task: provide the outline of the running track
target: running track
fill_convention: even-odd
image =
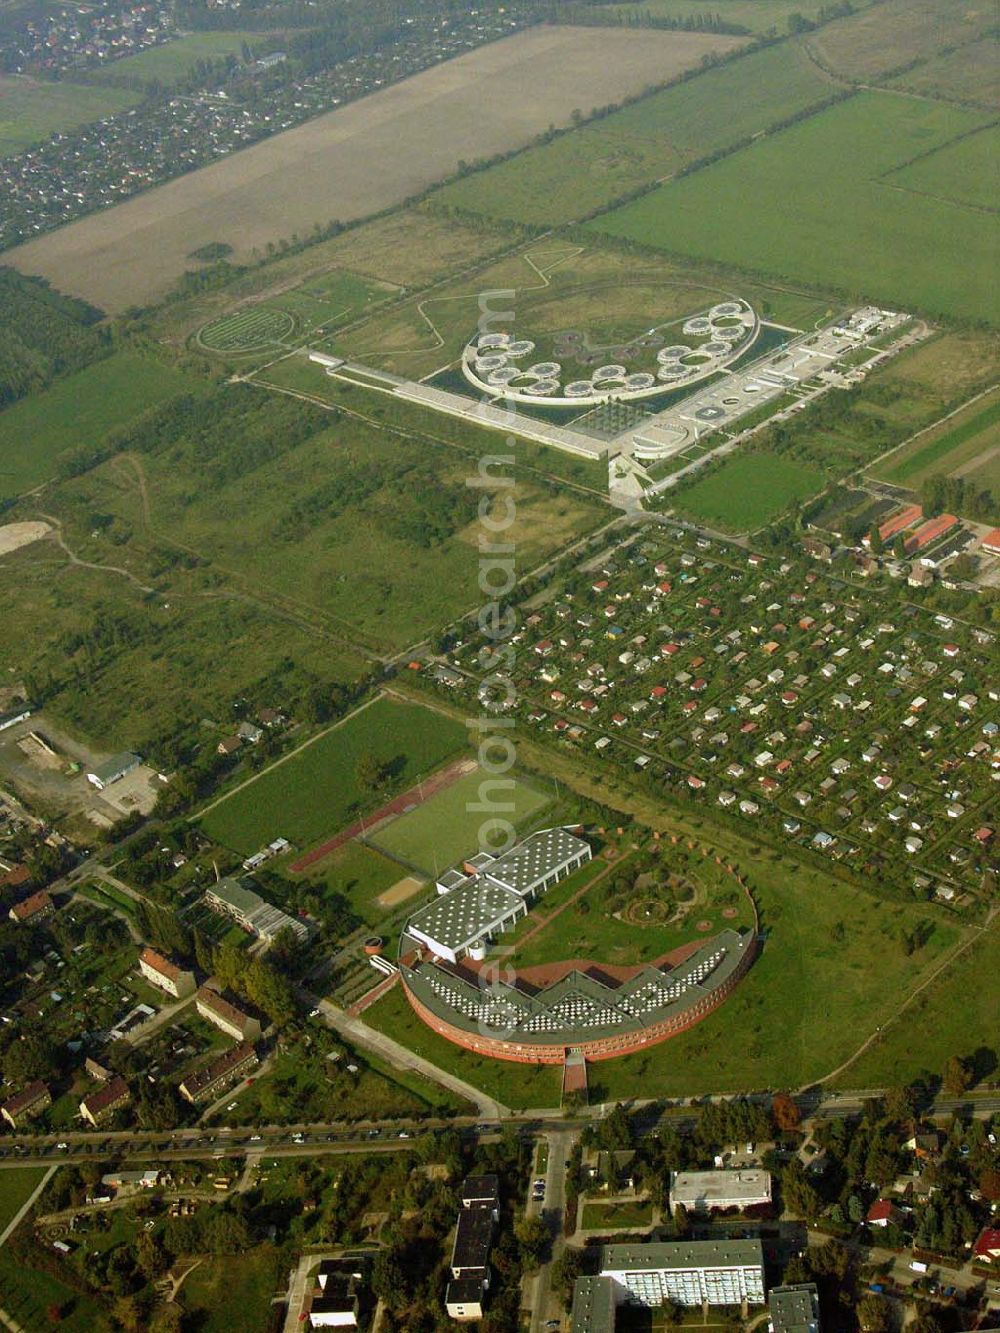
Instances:
[[[291,871],[301,872],[328,856],[360,833],[387,818],[401,814],[410,807],[421,804],[448,787],[474,769],[475,763],[467,759],[462,759],[433,774],[422,782],[401,794],[363,820],[358,820],[330,839],[306,853],[291,865]]]

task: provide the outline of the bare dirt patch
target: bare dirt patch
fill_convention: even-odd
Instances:
[[[335,217],[347,221],[390,207],[454,172],[460,159],[487,157],[527,143],[551,124],[567,125],[575,108],[584,112],[660,83],[697,64],[705,53],[733,48],[741,39],[718,35],[542,26],[483,47],[101,212],[9,251],[6,260],[25,273],[41,274],[61,289],[86,298],[112,312],[156,299],[190,266],[189,253],[214,240],[232,244],[236,261],[248,259],[253,249]]]
[[[425,881],[413,876],[407,876],[397,882],[379,895],[376,901],[380,907],[388,909],[397,906],[412,897],[423,888]]]
[[[52,531],[51,524],[39,521],[27,521],[7,524],[0,527],[0,556],[8,554],[45,537]]]

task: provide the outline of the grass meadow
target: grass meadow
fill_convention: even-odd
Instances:
[[[75,448],[96,445],[107,432],[126,423],[158,403],[190,388],[190,381],[182,373],[152,360],[122,351],[59,380],[45,390],[24,399],[0,413],[0,499],[17,495],[53,477],[60,455]]]
[[[852,1088],[903,1085],[926,1070],[940,1075],[950,1055],[971,1056],[979,1046],[990,1047],[997,1055],[996,991],[988,985],[970,985],[968,979],[996,977],[1000,971],[1000,931],[995,920],[963,956],[960,962],[918,996],[911,1007],[886,1029],[877,1042],[835,1080],[835,1085]]]
[[[403,650],[480,604],[477,501],[465,483],[477,464],[460,452],[380,429],[381,424],[419,427],[423,419],[440,441],[468,439],[492,447],[501,438],[427,412],[401,410],[382,395],[354,391],[344,401],[372,418],[345,417],[325,431],[230,480],[201,479],[197,467],[178,468],[168,454],[143,455],[146,510],[135,464],[118,458],[60,490],[82,525],[90,511],[116,514],[136,537],[114,562],[130,561],[142,578],[157,550],[180,547],[237,584],[239,594],[270,599],[347,640],[374,650]],[[561,545],[595,526],[604,513],[597,502],[570,492],[559,493],[521,468],[514,491],[518,517],[506,536],[517,543],[519,567],[527,571]],[[439,532],[439,508],[450,516]],[[312,366],[321,387],[328,378]]]
[[[619,1203],[588,1202],[583,1205],[581,1224],[583,1229],[611,1231],[616,1230],[651,1226],[653,1217],[652,1203],[644,1201],[628,1201]]]
[[[431,1030],[413,1011],[400,985],[395,985],[382,999],[365,1011],[363,1020],[367,1025],[387,1034],[423,1058],[461,1078],[512,1108],[550,1108],[560,1105],[562,1066],[524,1064],[487,1058],[455,1045]]]
[[[269,1326],[272,1300],[285,1275],[279,1272],[278,1253],[272,1244],[264,1244],[232,1256],[200,1256],[201,1261],[184,1283],[179,1299],[189,1321],[202,1333],[258,1333]]]
[[[373,793],[362,786],[355,772],[359,759],[370,754],[393,768],[392,791],[403,790],[465,746],[466,731],[457,723],[424,708],[381,697],[288,758],[271,766],[246,786],[225,797],[202,818],[201,824],[209,836],[245,856],[283,835],[301,849],[335,833],[363,811],[383,804],[390,792]]]
[[[279,703],[289,665],[323,680],[355,680],[365,664],[348,649],[289,620],[287,614],[244,596],[179,588],[177,594],[150,600],[134,584],[117,573],[71,565],[52,542],[42,542],[5,557],[0,570],[0,615],[21,628],[0,643],[0,669],[18,679],[33,673],[46,682],[46,710],[70,730],[105,750],[132,749],[147,755],[180,726],[215,716],[221,726],[231,717],[232,699],[265,678]],[[96,541],[82,544],[81,556],[112,566],[120,564],[122,552]],[[96,625],[116,627],[114,641],[95,653],[91,640]]]
[[[792,502],[807,498],[820,490],[824,480],[822,472],[810,464],[761,452],[738,452],[702,478],[678,493],[666,491],[665,504],[709,525],[736,531],[754,531],[778,515]]]
[[[973,320],[1000,322],[1000,303],[995,282],[995,219],[937,197],[901,193],[892,187],[893,172],[912,158],[944,146],[983,122],[982,113],[884,92],[863,93],[663,188],[586,225],[622,239],[822,287],[833,280],[842,289],[900,307]]]
[[[726,1003],[692,1029],[649,1051],[602,1063],[591,1075],[603,1099],[633,1096],[673,1096],[685,1092],[734,1092],[748,1088],[796,1086],[825,1075],[855,1052],[868,1035],[895,1015],[901,1001],[959,940],[957,930],[921,908],[879,900],[859,889],[811,875],[760,866],[754,880],[766,943],[760,957]],[[918,954],[906,957],[900,933],[923,921],[934,924],[930,938]]]
[[[18,1167],[0,1171],[0,1233],[4,1230],[31,1196],[45,1174],[46,1167]]]
[[[788,44],[754,53],[658,93],[590,125],[529,150],[506,162],[448,185],[432,197],[432,206],[458,207],[495,218],[550,227],[579,219],[637,188],[671,174],[690,161],[727,146],[830,96],[831,84],[798,46]]]
[[[20,75],[0,75],[0,158],[17,153],[58,133],[63,133],[121,111],[127,110],[140,100],[139,95],[124,89],[108,88],[63,82],[39,81]]]
[[[481,783],[490,781],[482,773],[474,772],[462,778],[421,805],[395,819],[371,837],[374,844],[431,875],[440,872],[464,856],[472,855],[479,850],[479,831],[487,815],[474,807],[482,804]],[[490,805],[508,803],[513,807],[501,815],[520,829],[538,822],[537,816],[553,799],[552,794],[521,778],[516,778],[513,792],[487,790],[484,794]]]

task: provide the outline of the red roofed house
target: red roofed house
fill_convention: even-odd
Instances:
[[[47,891],[41,890],[11,907],[8,915],[11,920],[20,923],[40,920],[52,915],[55,909],[53,901]]]
[[[923,516],[922,509],[919,505],[911,505],[906,507],[879,527],[879,535],[883,543],[887,542],[903,530],[912,526],[921,520]],[[866,535],[862,540],[865,546],[870,545],[870,538]]]
[[[973,1246],[973,1254],[976,1259],[987,1262],[991,1262],[1000,1258],[1000,1228],[985,1228],[980,1234]]]
[[[989,532],[982,540],[981,544],[983,549],[992,554],[1000,555],[1000,528],[996,528]]]
[[[183,998],[193,993],[195,988],[194,973],[183,969],[151,948],[145,947],[139,955],[139,967],[143,976],[155,986],[176,998]]]
[[[905,551],[910,554],[922,549],[943,535],[956,525],[958,521],[954,515],[943,514],[921,525],[905,543]]]
[[[866,1217],[867,1224],[884,1228],[897,1223],[899,1219],[899,1214],[894,1204],[890,1200],[879,1199],[871,1206]]]

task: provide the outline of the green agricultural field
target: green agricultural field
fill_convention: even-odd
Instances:
[[[995,25],[995,13],[986,5],[941,4],[939,0],[885,0],[881,3],[856,6],[854,14],[828,24],[806,39],[819,61],[842,77],[863,83],[872,82],[914,64],[918,69],[941,52],[974,44]]]
[[[491,788],[492,781],[479,772],[469,774],[377,832],[373,838],[374,844],[430,875],[437,874],[462,857],[478,851],[480,830],[485,820],[495,817],[474,809],[486,799],[492,807],[501,803],[512,807],[495,816],[508,820],[519,829],[538,822],[539,813],[554,799],[553,795],[520,778],[511,779],[515,785],[512,791]]]
[[[156,82],[167,84],[191,74],[200,62],[221,61],[230,56],[241,62],[244,47],[275,43],[275,34],[242,31],[195,32],[116,61],[101,71],[102,80],[122,86],[141,86]]]
[[[489,1059],[475,1054],[440,1037],[415,1015],[401,987],[397,985],[364,1013],[363,1023],[388,1035],[439,1068],[449,1071],[508,1106],[516,1109],[556,1107],[561,1103],[562,1066],[533,1065]]]
[[[950,1056],[973,1057],[980,1047],[997,1053],[996,992],[990,985],[969,985],[969,978],[995,978],[1000,972],[1000,931],[996,923],[950,968],[887,1026],[878,1041],[835,1080],[835,1086],[851,1088],[902,1085],[927,1071],[940,1075]],[[997,1077],[991,1069],[988,1077]]]
[[[987,36],[974,43],[951,50],[909,70],[889,82],[891,86],[962,103],[973,103],[995,108],[1000,107],[1000,38]]]
[[[1000,188],[1000,127],[992,126],[948,145],[900,170],[889,174],[886,179],[889,184],[918,195],[927,195],[950,202],[967,205],[971,208],[996,212]]]
[[[0,412],[0,499],[17,495],[53,477],[60,455],[74,449],[97,445],[109,431],[122,425],[162,401],[188,389],[191,383],[182,373],[150,359],[122,351],[58,381],[50,387]]]
[[[333,834],[359,814],[385,803],[388,793],[371,793],[361,785],[355,771],[360,758],[370,755],[392,767],[392,791],[401,791],[463,748],[466,742],[464,727],[424,708],[380,697],[291,756],[272,765],[254,780],[211,807],[200,822],[209,836],[245,857],[281,835],[303,848]]]
[[[0,1171],[0,1233],[6,1228],[42,1181],[46,1171],[44,1167],[19,1167]]]
[[[26,76],[0,75],[0,157],[12,155],[57,133],[62,133],[130,108],[140,100],[140,95],[126,90],[35,80]]]
[[[550,226],[577,220],[635,189],[670,174],[687,163],[754,134],[830,96],[830,81],[810,62],[800,46],[787,44],[756,52],[649,97],[610,116],[443,188],[432,197],[431,206],[457,207],[500,219]]]
[[[733,531],[752,532],[776,517],[792,502],[807,498],[820,490],[824,480],[822,472],[812,465],[761,452],[737,452],[716,469],[679,492],[667,491],[664,503],[698,520]]]
[[[873,474],[892,482],[917,488],[927,477],[937,474],[950,475],[960,467],[964,476],[976,471],[976,460],[990,455],[1000,444],[1000,399],[995,398],[987,404],[978,403],[937,431],[933,431],[889,457],[872,469]]]
[[[936,198],[901,193],[892,186],[892,172],[913,157],[949,143],[984,121],[982,114],[896,94],[871,92],[861,94],[602,217],[586,226],[628,241],[710,259],[801,282],[825,285],[834,278],[840,287],[898,307],[1000,323],[1000,304],[995,282],[996,226],[994,217]]]

